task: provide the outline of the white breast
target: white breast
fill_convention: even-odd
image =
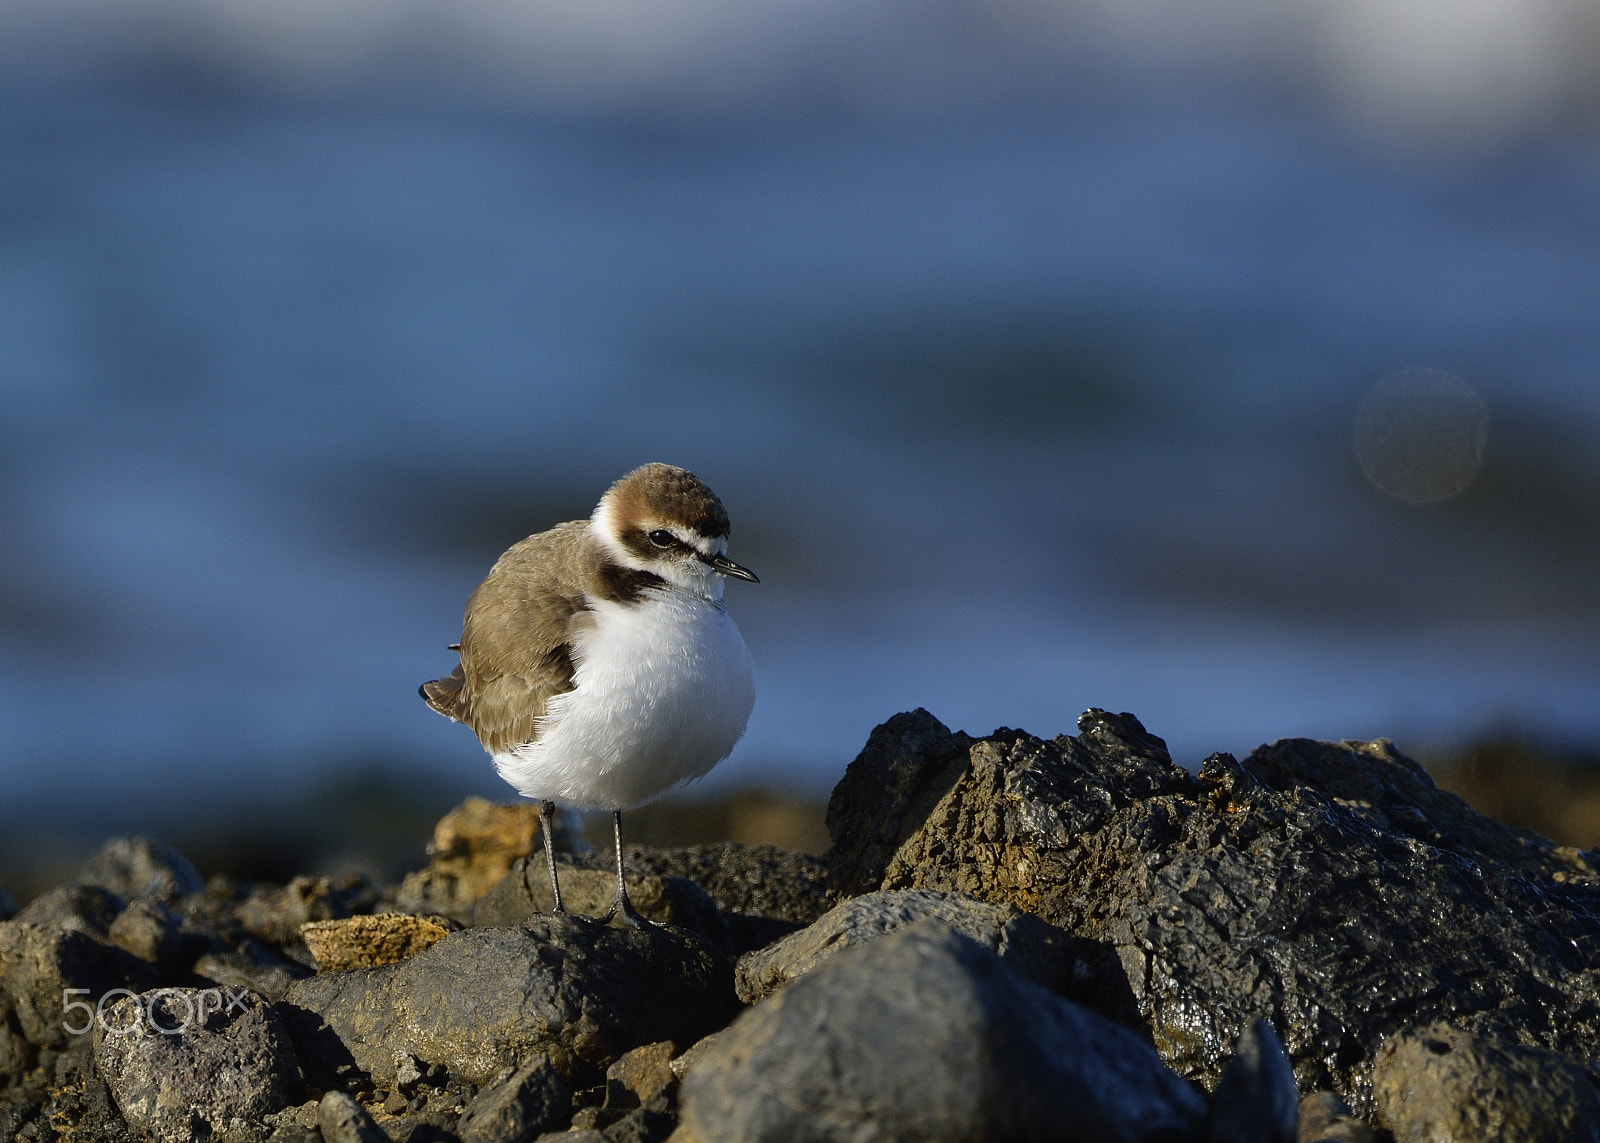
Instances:
[[[682,784],[704,775],[729,754],[743,733],[755,700],[751,657],[733,621],[719,605],[695,594],[671,588],[650,590],[641,602],[631,605],[597,601],[592,604],[594,623],[574,646],[574,689],[551,700],[536,742],[492,756],[499,774],[526,797],[591,808],[626,809],[641,805]]]

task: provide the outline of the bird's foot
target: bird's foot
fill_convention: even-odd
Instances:
[[[648,919],[639,914],[625,893],[619,893],[614,899],[610,908],[604,916],[599,919],[600,923],[607,924],[614,920],[619,920],[624,924],[632,928],[643,929],[650,927],[662,927],[659,923]]]

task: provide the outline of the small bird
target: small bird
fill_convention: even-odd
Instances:
[[[627,895],[623,877],[621,814],[707,773],[728,755],[744,732],[755,698],[752,657],[722,600],[725,576],[758,583],[757,575],[726,556],[730,520],[720,500],[700,479],[682,468],[651,462],[629,473],[611,485],[588,520],[566,522],[520,541],[503,554],[468,600],[456,669],[419,689],[431,709],[474,730],[503,779],[538,804],[555,911],[564,913],[552,845],[552,817],[557,803],[612,811],[617,879],[615,899],[605,918],[642,924]]]

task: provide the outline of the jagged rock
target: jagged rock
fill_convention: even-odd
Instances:
[[[323,1074],[352,1063],[385,1085],[394,1082],[396,1051],[448,1069],[451,1075],[481,1084],[535,1052],[546,1052],[568,1076],[598,1075],[623,1052],[640,1044],[668,1039],[688,1043],[724,1025],[736,1009],[731,965],[692,934],[677,929],[613,927],[569,915],[540,915],[517,927],[486,927],[450,934],[423,952],[397,964],[321,974],[290,986],[291,1028],[307,1060]]]
[[[265,1117],[265,1122],[274,1128],[274,1138],[278,1131],[287,1128],[294,1128],[313,1133],[318,1131],[320,1099],[312,1097],[297,1105],[290,1106],[274,1114]]]
[[[640,1046],[626,1053],[609,1067],[606,1074],[607,1085],[606,1106],[624,1108],[647,1105],[670,1092],[679,1081],[671,1066],[677,1048],[671,1041],[663,1041]]]
[[[135,837],[111,839],[85,864],[77,879],[84,884],[101,886],[125,898],[154,897],[170,905],[180,898],[203,890],[204,882],[194,867],[183,855],[172,848],[144,837]]]
[[[1300,1103],[1296,1143],[1373,1143],[1373,1133],[1365,1123],[1352,1115],[1347,1104],[1332,1092],[1314,1092],[1307,1095]]]
[[[318,1109],[318,1119],[322,1139],[327,1143],[389,1143],[389,1137],[377,1124],[369,1112],[350,1096],[342,1091],[330,1091],[323,1096]]]
[[[870,941],[919,921],[932,919],[990,949],[1017,972],[1045,988],[1064,993],[1070,985],[1072,973],[1071,940],[1061,930],[1010,905],[985,902],[966,894],[917,889],[876,891],[848,901],[831,910],[812,925],[769,946],[742,956],[736,967],[736,989],[745,1004],[757,1003],[844,949]]]
[[[274,1001],[282,1000],[294,981],[312,976],[312,969],[295,961],[280,956],[253,939],[245,938],[236,947],[217,941],[193,963],[193,972],[198,976],[219,985],[250,989]]]
[[[27,1039],[16,1019],[13,1000],[0,987],[0,1092],[14,1085],[24,1074],[32,1069],[37,1059],[36,1049]]]
[[[76,929],[46,928],[14,920],[0,923],[0,991],[8,995],[17,1024],[30,1043],[59,1049],[89,1030],[98,1000],[114,989],[125,988],[138,993],[157,984],[155,968],[125,951]],[[91,1013],[86,1018],[80,1009],[66,1010],[71,1002],[87,1003]]]
[[[1377,1056],[1373,1076],[1373,1091],[1379,1123],[1391,1131],[1397,1143],[1595,1143],[1600,1140],[1600,1096],[1582,1064],[1562,1055],[1471,1034],[1451,1024],[1440,1022],[1388,1038]]]
[[[217,1143],[260,1143],[271,1132],[264,1119],[295,1102],[300,1088],[300,1074],[292,1045],[272,1007],[260,996],[248,993],[221,995],[219,990],[166,988],[123,999],[108,1008],[94,1035],[95,1062],[125,1120],[136,1130],[173,1143],[213,1140]]]
[[[624,1112],[601,1131],[601,1138],[607,1143],[665,1143],[672,1135],[678,1124],[678,1117],[669,1111],[653,1107],[639,1107]]]
[[[307,923],[301,927],[300,935],[322,972],[395,963],[426,949],[450,932],[460,930],[460,925],[449,918],[440,916],[417,916],[390,913]]]
[[[1200,1098],[1132,1033],[1017,976],[986,948],[933,922],[923,922],[839,954],[738,1019],[682,1081],[683,1129],[700,1143],[773,1140],[953,1140],[1057,1138],[1068,1123],[1084,1138],[1126,1140],[1193,1139],[1206,1113]]]
[[[308,1128],[298,1124],[289,1124],[277,1127],[268,1138],[267,1143],[326,1143],[320,1129],[315,1127]]]
[[[1299,1100],[1294,1074],[1279,1037],[1265,1020],[1256,1020],[1241,1034],[1232,1060],[1225,1066],[1220,1084],[1212,1094],[1207,1131],[1207,1143],[1296,1143],[1299,1114]]]
[[[54,1143],[135,1143],[136,1136],[118,1110],[107,1086],[94,1063],[92,1037],[85,1036],[58,1054],[49,1049],[41,1050],[41,1062],[51,1074],[34,1123],[22,1125],[17,1133],[18,1139],[50,1140]],[[53,1054],[54,1062],[46,1062]]]
[[[688,929],[721,950],[728,946],[728,930],[723,917],[698,884],[684,878],[655,876],[630,871],[625,879],[634,908],[647,919]],[[478,901],[472,912],[473,924],[480,926],[520,925],[533,916],[550,913],[555,902],[542,856],[529,868],[524,860],[515,861],[511,872]],[[562,863],[560,874],[564,908],[583,917],[600,917],[610,909],[616,885],[615,872]]]
[[[1600,1052],[1600,895],[1592,857],[1490,821],[1434,787],[1423,770],[1388,744],[1282,741],[1256,750],[1244,763],[1213,754],[1194,777],[1171,763],[1163,744],[1133,718],[1092,710],[1080,719],[1080,737],[1043,741],[1013,730],[979,740],[950,732],[924,711],[898,716],[876,730],[833,794],[827,821],[836,846],[829,856],[838,891],[854,895],[880,888],[936,887],[1016,905],[1114,953],[1122,973],[1093,1004],[1114,1013],[1120,993],[1152,1031],[1157,1049],[1177,1071],[1214,1089],[1236,1037],[1259,1015],[1281,1028],[1301,1087],[1336,1091],[1370,1115],[1372,1055],[1383,1038],[1417,1021],[1474,1013],[1486,1031],[1590,1059]]]
[[[413,912],[442,912],[466,921],[474,903],[510,873],[513,865],[536,851],[543,862],[537,803],[495,804],[474,796],[445,815],[436,825],[428,850],[430,865],[405,877],[396,899],[401,908]],[[583,837],[577,821],[565,811],[558,811],[554,831],[556,853],[586,855],[594,850]]]
[[[701,886],[720,910],[728,930],[729,950],[735,956],[767,945],[813,922],[834,903],[828,888],[827,867],[819,858],[769,845],[745,845],[734,841],[671,849],[625,847],[628,870],[688,878]]]
[[[166,977],[174,976],[191,965],[208,941],[202,935],[185,932],[179,919],[163,901],[156,897],[135,899],[110,924],[106,934],[110,942],[139,958],[153,964]]]
[[[299,943],[301,927],[310,922],[347,918],[362,909],[352,908],[353,900],[369,894],[371,889],[363,885],[336,886],[326,876],[297,876],[283,887],[258,890],[237,903],[233,908],[238,924],[260,939],[280,947]]]
[[[828,893],[828,866],[820,859],[807,854],[791,852],[772,845],[745,845],[734,841],[671,849],[655,849],[631,846],[624,847],[629,870],[686,878],[699,884],[723,913],[783,921],[802,926],[811,924],[834,903]]]
[[[671,1068],[675,1077],[680,1081],[711,1052],[718,1041],[728,1031],[724,1029],[703,1037],[677,1057],[671,1061]]]
[[[123,898],[100,886],[75,883],[50,890],[36,898],[13,919],[17,922],[66,931],[82,932],[100,941],[107,940],[111,925],[127,904]]]
[[[571,1117],[571,1084],[546,1055],[538,1054],[483,1088],[467,1105],[460,1118],[456,1131],[463,1143],[526,1143],[546,1131],[559,1129]]]

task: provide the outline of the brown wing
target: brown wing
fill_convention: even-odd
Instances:
[[[570,641],[574,624],[582,624],[587,605],[582,583],[583,555],[588,539],[587,522],[571,522],[523,540],[503,554],[468,601],[460,647],[461,663],[450,675],[422,686],[421,695],[431,708],[470,727],[492,754],[534,741],[540,728],[538,722],[551,698],[572,689],[573,668]]]

